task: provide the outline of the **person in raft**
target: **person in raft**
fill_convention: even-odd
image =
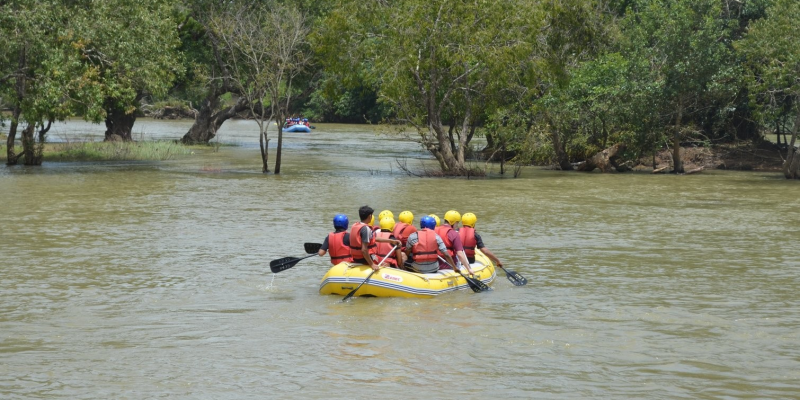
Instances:
[[[370,223],[375,225],[372,227],[373,231],[377,233],[381,230],[380,221],[385,218],[388,217],[392,218],[394,221],[394,218],[393,213],[389,210],[384,210],[380,212],[376,221],[373,219]]]
[[[318,256],[324,256],[327,252],[330,256],[331,265],[335,265],[341,262],[352,262],[349,245],[349,234],[347,230],[349,223],[348,217],[343,214],[337,214],[333,220],[333,224],[335,231],[330,233],[324,240],[318,252]]]
[[[475,263],[475,250],[476,248],[480,250],[491,260],[497,265],[501,267],[503,266],[502,262],[485,246],[480,235],[475,230],[475,226],[477,219],[476,215],[473,213],[465,213],[462,217],[462,226],[458,231],[467,259],[471,263]]]
[[[396,223],[393,229],[393,234],[395,238],[401,241],[405,252],[405,246],[406,246],[409,235],[417,231],[416,227],[413,226],[413,222],[414,216],[410,211],[404,211],[399,214],[399,218],[400,222]]]
[[[409,235],[405,252],[409,257],[413,257],[413,263],[409,266],[414,272],[423,273],[436,273],[440,268],[438,257],[440,251],[448,262],[453,263],[453,260],[447,252],[443,239],[435,233],[435,220],[429,216],[425,216],[420,219],[420,230]]]
[[[387,242],[399,246],[402,242],[392,239],[378,238],[372,233],[371,224],[374,219],[373,215],[374,211],[371,207],[364,205],[359,210],[359,215],[360,221],[354,224],[350,230],[349,241],[350,253],[353,259],[352,263],[368,265],[374,270],[379,270],[378,262],[373,262],[372,257],[376,252],[376,243],[381,242]]]
[[[447,251],[451,258],[457,257],[461,264],[466,267],[470,275],[474,275],[469,262],[464,251],[464,248],[456,228],[457,223],[461,221],[461,217],[460,213],[454,210],[450,210],[445,214],[443,224],[435,228],[436,233],[441,237],[445,244]],[[440,267],[442,269],[449,269],[457,265],[453,263],[447,265],[443,263]]]
[[[390,242],[378,242],[376,245],[375,261],[379,262],[385,258],[385,264],[395,268],[402,266],[405,261],[405,255],[401,250],[401,246],[394,247]],[[381,230],[375,234],[377,238],[396,239],[396,238],[392,233],[395,223],[394,219],[385,215],[380,221]]]

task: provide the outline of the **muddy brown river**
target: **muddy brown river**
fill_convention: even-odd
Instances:
[[[200,150],[192,156],[163,162],[47,163],[42,167],[0,166],[0,398],[123,399],[338,399],[491,398],[584,399],[783,399],[800,397],[800,283],[798,185],[775,173],[711,171],[686,176],[618,175],[566,173],[526,168],[518,179],[498,176],[499,166],[489,166],[490,178],[476,180],[415,178],[399,173],[396,160],[404,158],[413,169],[429,158],[419,147],[395,136],[377,135],[374,126],[319,124],[311,134],[287,133],[281,176],[261,174],[256,125],[251,121],[233,121],[222,126],[219,151]],[[515,288],[500,271],[491,292],[460,291],[432,299],[358,298],[343,304],[340,297],[318,295],[318,285],[329,264],[327,258],[308,258],[287,271],[272,275],[267,264],[275,258],[304,255],[303,242],[320,242],[331,228],[332,216],[345,212],[354,223],[358,207],[367,203],[378,210],[410,210],[418,217],[451,209],[478,214],[477,230],[493,252],[530,282]],[[134,132],[138,139],[181,137],[191,122],[138,120]],[[100,139],[104,128],[75,120],[53,127],[52,140]]]

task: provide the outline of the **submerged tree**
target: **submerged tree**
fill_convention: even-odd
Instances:
[[[250,5],[246,2],[232,2],[210,19],[211,33],[220,39],[220,45],[224,50],[222,57],[226,70],[230,72],[232,83],[245,103],[258,126],[263,172],[269,172],[268,152],[270,120],[276,122],[278,139],[274,173],[280,174],[283,133],[283,122],[289,114],[293,90],[293,81],[308,65],[311,57],[306,45],[308,29],[304,15],[298,9],[276,3]]]
[[[521,43],[518,39],[517,30],[524,22],[519,9],[523,3],[507,0],[488,2],[399,0],[385,2],[345,3],[325,21],[327,31],[322,34],[318,46],[330,67],[340,71],[356,71],[366,77],[367,83],[377,87],[381,101],[391,104],[401,122],[408,124],[416,131],[419,143],[435,157],[444,173],[458,175],[469,173],[466,163],[467,150],[485,111],[483,107],[492,88],[491,81],[497,67],[510,58],[508,54]]]
[[[238,96],[237,87],[233,81],[225,59],[226,50],[210,25],[216,15],[221,10],[214,1],[194,1],[188,3],[184,22],[180,26],[181,51],[184,55],[184,61],[186,65],[186,73],[178,83],[186,93],[191,87],[203,92],[197,102],[198,108],[194,122],[180,141],[186,144],[207,143],[213,139],[224,122],[247,109],[247,103],[245,98]],[[223,97],[226,93],[235,96],[234,104],[224,104]]]
[[[26,165],[40,165],[42,161],[42,149],[46,135],[54,121],[60,121],[78,113],[90,118],[103,114],[99,99],[98,75],[96,71],[84,68],[80,49],[82,26],[73,19],[76,9],[57,1],[40,1],[30,0],[0,3],[0,31],[5,40],[0,50],[0,96],[7,98],[12,108],[7,146],[7,164],[14,165],[22,159]],[[26,124],[21,132],[22,152],[17,154],[15,143],[20,124]]]
[[[749,62],[753,92],[761,95],[767,99],[762,105],[765,109],[785,107],[789,103],[789,109],[795,113],[795,119],[783,166],[783,173],[787,179],[800,179],[800,155],[795,147],[796,141],[800,127],[800,27],[797,23],[800,19],[800,3],[795,0],[776,0],[772,6],[767,9],[767,17],[753,23],[742,41],[737,43],[740,51],[747,56]]]
[[[632,67],[630,79],[641,87],[648,87],[647,91],[653,96],[652,111],[660,114],[663,125],[668,126],[672,137],[673,173],[684,173],[683,163],[680,156],[681,142],[688,132],[696,127],[684,125],[691,115],[699,112],[708,105],[715,90],[723,90],[723,86],[715,85],[719,78],[729,73],[732,54],[729,21],[724,20],[719,0],[680,0],[668,2],[657,0],[640,0],[622,22],[623,36],[622,52],[630,61]]]
[[[104,101],[106,132],[106,140],[120,139],[127,141],[132,140],[131,133],[136,117],[135,113],[142,98],[147,95],[160,95],[165,93],[177,75],[182,72],[178,52],[177,22],[173,17],[172,1],[167,0],[115,0],[99,2],[91,2],[73,17],[85,28],[84,36],[78,44],[82,53],[86,68],[96,70],[104,92]]]
[[[165,1],[155,0],[142,1],[118,0],[104,2],[40,0],[0,1],[0,29],[5,40],[0,52],[0,93],[10,101],[12,109],[7,164],[15,164],[22,156],[26,165],[40,165],[42,160],[42,145],[52,123],[77,114],[93,122],[105,120],[109,129],[107,136],[118,132],[123,139],[129,139],[137,95],[164,89],[175,74],[170,32],[174,28],[168,15]],[[22,131],[23,153],[17,154],[14,146],[20,122],[28,124]]]

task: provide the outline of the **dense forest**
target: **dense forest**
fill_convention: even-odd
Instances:
[[[270,132],[270,122],[301,114],[315,121],[396,124],[436,158],[444,175],[470,175],[469,158],[478,155],[519,164],[552,163],[567,171],[607,153],[614,169],[621,169],[624,160],[639,160],[671,148],[673,173],[684,172],[681,148],[742,141],[761,142],[769,133],[784,150],[784,176],[797,179],[800,162],[794,146],[800,119],[800,8],[798,0],[334,0],[196,1],[174,0],[0,0],[0,109],[7,110],[0,117],[7,130],[7,164],[41,165],[42,147],[52,122],[77,116],[106,126],[106,140],[129,141],[135,120],[143,111],[168,105],[192,109],[196,120],[181,140],[185,143],[207,143],[226,120],[241,115],[258,121],[264,173],[270,171],[267,148],[271,140],[278,140],[273,172],[280,173],[282,125]],[[471,139],[485,136],[487,148],[476,150]]]

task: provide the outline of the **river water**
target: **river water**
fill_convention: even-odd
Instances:
[[[476,180],[414,178],[398,173],[397,159],[416,169],[427,156],[414,145],[366,126],[320,124],[311,134],[288,133],[281,176],[261,174],[255,122],[233,121],[222,127],[220,142],[237,144],[165,162],[49,163],[36,168],[0,167],[0,266],[0,398],[131,399],[160,398],[213,399],[314,398],[520,398],[685,399],[798,398],[800,394],[800,261],[795,253],[799,236],[798,183],[784,180],[780,173],[708,172],[686,176],[579,174],[525,168],[520,178],[498,176],[498,166],[489,166],[490,178]],[[357,298],[343,304],[340,297],[318,295],[318,286],[328,259],[311,258],[278,275],[269,272],[268,261],[287,256],[303,256],[303,242],[320,242],[329,231],[334,213],[345,212],[353,223],[362,204],[420,215],[454,209],[474,212],[486,244],[510,268],[528,278],[528,286],[514,287],[500,271],[490,293],[463,291],[429,299]],[[138,120],[135,131],[139,138],[179,138],[190,122]],[[54,141],[102,136],[103,127],[72,121],[52,128]]]

